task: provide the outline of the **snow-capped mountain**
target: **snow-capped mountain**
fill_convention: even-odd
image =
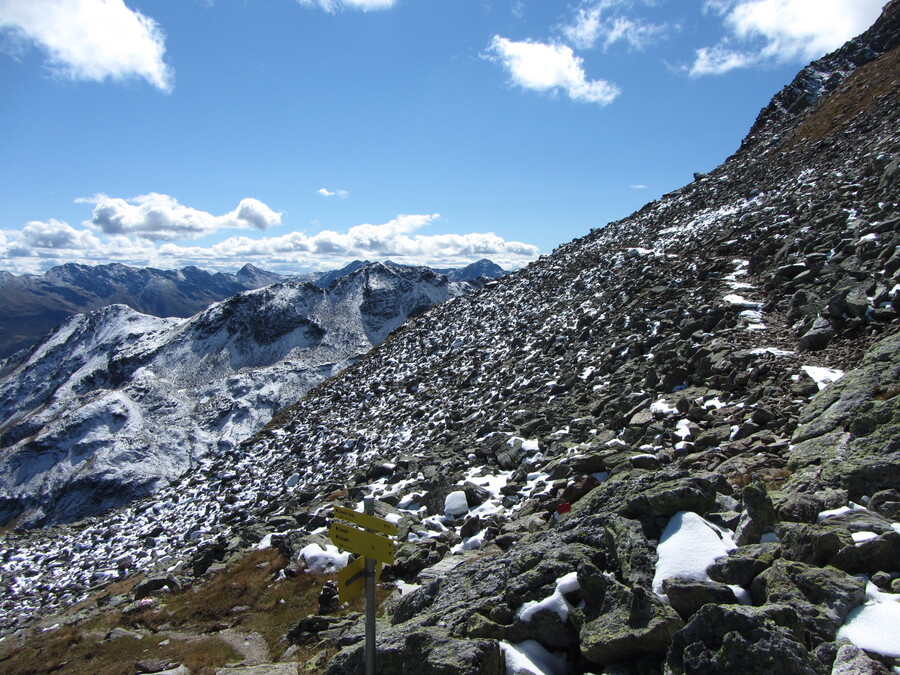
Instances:
[[[494,280],[508,273],[497,264],[487,259],[482,259],[460,268],[431,268],[434,272],[445,275],[450,281],[459,282],[474,281],[482,277]],[[326,288],[335,280],[360,268],[365,265],[370,264],[370,261],[363,261],[355,260],[343,268],[323,273],[313,282],[319,287]],[[386,260],[386,264],[396,266],[399,264]]]
[[[0,273],[0,304],[4,309],[0,321],[0,358],[6,357],[18,350],[31,346],[67,317],[114,304],[125,304],[140,313],[163,317],[189,317],[216,302],[242,292],[285,280],[284,276],[261,270],[248,263],[235,274],[211,273],[195,267],[188,267],[178,270],[162,270],[151,268],[136,268],[120,264],[92,266],[71,263],[53,268],[44,274],[16,276],[8,273]]]
[[[200,458],[228,451],[263,426],[277,411],[378,343],[410,317],[471,288],[469,284],[452,282],[428,269],[370,263],[334,280],[326,290],[302,281],[289,281],[236,295],[186,320],[147,316],[120,304],[69,319],[28,354],[6,363],[0,385],[0,518],[31,525],[73,520],[115,506],[147,493],[195,466]]]
[[[308,570],[308,550],[329,546],[326,533],[336,503],[358,509],[365,496],[375,496],[379,515],[398,524],[396,563],[383,571],[382,582],[403,581],[378,623],[378,671],[500,675],[505,672],[740,673],[877,673],[900,667],[900,216],[900,0],[892,0],[873,29],[807,69],[764,110],[741,149],[715,170],[620,221],[597,229],[478,291],[449,300],[410,322],[337,376],[327,379],[237,448],[201,459],[196,469],[141,502],[68,527],[5,533],[0,558],[0,624],[8,635],[29,626],[74,642],[117,622],[130,628],[119,643],[112,631],[96,650],[151,637],[154,643],[184,639],[168,601],[209,585],[239,583],[225,563],[274,546],[282,566],[267,575],[267,592]],[[297,669],[343,675],[362,672],[363,632],[358,616],[299,617],[271,642],[273,661],[311,654]],[[225,641],[237,630],[251,630],[254,611],[272,621],[273,605],[238,598],[204,628],[204,637]],[[149,576],[148,598],[122,590]]]

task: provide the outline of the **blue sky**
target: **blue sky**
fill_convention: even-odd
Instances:
[[[63,262],[109,263],[172,268],[190,265],[231,272],[246,263],[287,273],[339,267],[355,258],[447,267],[487,257],[513,269],[690,181],[694,171],[709,171],[735,151],[760,109],[803,65],[861,32],[878,17],[883,0],[373,0],[0,0],[0,270],[38,273]]]

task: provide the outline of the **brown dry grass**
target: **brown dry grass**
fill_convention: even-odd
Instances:
[[[879,58],[857,69],[834,91],[818,100],[810,113],[783,141],[781,150],[789,150],[796,145],[819,140],[841,131],[858,116],[881,105],[879,99],[884,96],[892,96],[896,99],[900,72],[900,48],[896,48]]]
[[[87,630],[82,626],[65,626],[34,635],[21,647],[0,652],[0,671],[11,674],[72,673],[99,675],[132,675],[136,661],[149,658],[157,658],[183,663],[196,674],[213,673],[214,669],[239,658],[229,645],[213,637],[204,637],[189,641],[166,639],[164,635],[123,636],[104,639],[105,633]]]
[[[195,674],[213,673],[215,668],[242,659],[230,646],[215,636],[216,631],[229,627],[259,633],[267,643],[273,660],[277,660],[290,645],[282,638],[300,619],[318,612],[318,594],[329,576],[304,573],[283,578],[279,573],[289,562],[273,548],[250,552],[224,570],[184,591],[153,596],[158,602],[136,612],[111,609],[74,624],[31,634],[21,643],[0,647],[0,673],[86,673],[107,675],[132,674],[136,661],[149,658],[159,658],[185,664]],[[290,658],[304,663],[324,650],[320,645],[302,647]],[[104,589],[104,595],[129,592],[137,582],[137,577]],[[360,596],[337,614],[364,611],[364,601]],[[142,638],[126,635],[104,639],[116,626],[140,634]],[[379,605],[389,595],[392,589],[379,587]],[[329,659],[338,649],[332,645],[324,655]]]
[[[759,475],[762,479],[768,491],[779,490],[784,484],[791,474],[791,471],[785,468],[763,468],[736,474],[726,474],[726,478],[731,485],[738,491],[749,485],[755,476]]]
[[[880,401],[886,401],[899,395],[900,395],[900,387],[894,387],[878,393],[874,394],[874,399]]]

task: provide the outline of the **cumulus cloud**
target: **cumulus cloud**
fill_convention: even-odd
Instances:
[[[623,42],[635,49],[641,49],[666,30],[667,26],[663,24],[653,24],[632,17],[628,17],[616,12],[618,8],[632,6],[631,0],[596,0],[595,2],[583,4],[577,11],[573,21],[562,27],[562,33],[570,44],[580,49],[589,49],[599,45],[605,50],[617,42]]]
[[[327,197],[338,197],[341,199],[345,199],[349,196],[349,192],[345,190],[341,189],[333,190],[329,190],[325,188],[320,188],[317,192],[320,196]]]
[[[799,62],[815,59],[835,49],[870,26],[880,13],[885,0],[707,0],[704,6],[706,10],[722,15],[728,35],[716,45],[696,50],[694,62],[688,71],[693,76],[724,73],[737,68],[766,63]]]
[[[99,264],[117,261],[142,264],[151,264],[156,250],[154,245],[148,242],[141,242],[118,236],[104,238],[87,229],[77,229],[62,221],[51,219],[47,221],[31,221],[18,231],[7,230],[0,233],[0,258],[5,269],[15,273],[31,273],[44,271],[50,267],[69,262],[78,262],[88,264]]]
[[[349,260],[360,258],[392,259],[420,263],[450,259],[471,259],[488,256],[521,259],[533,259],[540,253],[536,246],[520,242],[508,241],[492,233],[412,235],[438,218],[438,214],[425,215],[402,215],[383,224],[360,224],[342,232],[327,230],[311,235],[295,232],[276,237],[257,239],[238,236],[229,238],[209,248],[185,247],[174,244],[165,244],[159,247],[160,254],[175,258],[195,258],[201,256],[231,259],[244,259],[248,258],[310,260],[314,259]]]
[[[572,100],[608,105],[621,93],[617,86],[605,80],[588,80],[583,67],[583,59],[574,55],[572,48],[566,45],[527,41],[516,42],[495,34],[488,48],[488,57],[501,62],[514,83],[526,89],[545,91],[563,90]]]
[[[167,93],[172,87],[173,71],[162,59],[165,53],[164,34],[154,20],[126,6],[122,0],[3,0],[0,4],[0,30],[17,41],[35,44],[46,53],[48,66],[55,75],[69,79],[101,81],[108,79],[119,80],[135,77],[141,78]]]
[[[365,11],[390,9],[396,4],[396,0],[297,0],[303,7],[318,7],[330,14],[342,9],[349,9]]]
[[[151,240],[164,241],[201,237],[223,229],[253,229],[264,230],[281,223],[281,214],[274,211],[261,201],[251,198],[244,198],[232,212],[218,216],[183,205],[171,196],[157,193],[148,193],[128,200],[99,195],[91,199],[95,204],[91,225],[110,235],[129,235]]]
[[[43,271],[51,266],[71,262],[94,264],[117,262],[138,266],[168,268],[195,265],[212,270],[235,270],[250,261],[263,268],[290,273],[305,269],[336,269],[355,259],[388,259],[407,264],[428,264],[442,267],[461,266],[487,256],[507,269],[520,267],[540,254],[538,247],[522,242],[508,241],[493,233],[421,234],[420,230],[431,225],[439,218],[438,214],[419,215],[401,215],[382,224],[359,224],[344,231],[326,230],[310,235],[300,232],[254,238],[247,236],[234,236],[208,246],[189,246],[172,242],[158,244],[141,237],[136,233],[111,235],[99,232],[89,222],[86,229],[78,230],[61,221],[30,222],[20,231],[0,231],[0,256],[4,268],[17,273]]]
[[[22,229],[19,244],[32,249],[49,249],[80,250],[101,246],[101,241],[92,233],[85,230],[77,230],[66,223],[51,218],[48,222],[36,221],[31,221]]]

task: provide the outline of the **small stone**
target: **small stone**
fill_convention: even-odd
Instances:
[[[820,317],[816,319],[811,328],[800,337],[798,344],[798,351],[817,350],[821,350],[826,346],[836,334],[830,323],[825,319]]]
[[[891,574],[880,570],[871,576],[871,582],[880,588],[885,589],[890,589],[893,578]]]

